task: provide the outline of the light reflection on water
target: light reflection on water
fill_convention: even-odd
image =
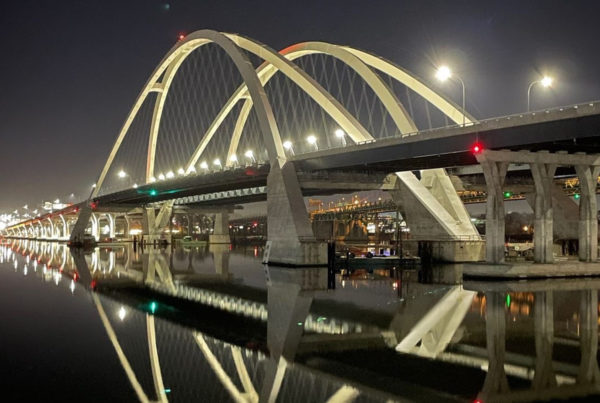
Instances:
[[[335,290],[327,290],[327,272],[322,269],[285,269],[262,266],[260,259],[262,251],[254,247],[231,250],[228,245],[189,248],[136,250],[129,244],[85,252],[67,249],[63,244],[19,241],[0,247],[0,266],[22,276],[38,278],[69,293],[89,295],[108,338],[134,392],[140,400],[231,400],[326,401],[334,397],[343,401],[434,400],[530,400],[554,397],[566,397],[597,393],[600,383],[597,357],[598,335],[598,292],[600,280],[560,280],[525,282],[474,282],[463,284],[418,284],[416,272],[405,272],[399,277],[385,270],[359,271],[348,277],[337,276]]]

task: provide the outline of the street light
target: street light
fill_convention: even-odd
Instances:
[[[543,88],[547,88],[551,86],[553,82],[553,78],[548,76],[544,76],[542,79],[531,82],[528,88],[527,95],[527,112],[531,111],[530,110],[530,95],[532,87],[536,84],[541,84]]]
[[[247,150],[244,155],[246,156],[244,157],[251,159],[252,162],[256,162],[255,157],[254,159],[253,151],[251,150]]]
[[[312,134],[307,137],[307,142],[312,145],[314,145],[315,149],[315,150],[319,151],[318,150],[317,138],[313,135]]]
[[[337,129],[335,132],[335,136],[340,139],[341,142],[344,147],[346,146],[345,133],[342,129]]]
[[[465,113],[466,115],[465,103],[466,99],[465,94],[465,85],[463,81],[459,76],[455,75],[453,76],[451,71],[448,66],[443,65],[437,69],[435,76],[439,81],[443,82],[451,78],[455,78],[462,86],[462,121],[463,119],[462,126],[466,125],[465,124]]]
[[[289,140],[287,140],[283,142],[283,145],[284,149],[288,150],[291,154],[291,155],[295,155],[293,148],[293,145],[291,141]]]

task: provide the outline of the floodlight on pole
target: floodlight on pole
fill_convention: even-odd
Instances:
[[[531,111],[530,110],[530,105],[531,91],[533,87],[537,84],[540,84],[545,88],[551,87],[554,81],[552,77],[548,76],[544,76],[540,79],[534,81],[529,84],[527,92],[527,112]]]
[[[289,140],[287,140],[283,142],[283,145],[284,149],[288,150],[291,154],[292,155],[294,155],[295,154],[293,149],[293,145],[291,141]]]
[[[462,79],[458,76],[452,74],[452,72],[448,66],[443,65],[438,68],[435,74],[435,76],[439,81],[444,82],[449,79],[453,78],[461,84],[462,88],[462,126],[466,125],[465,124],[466,114],[465,101],[466,103],[465,89],[465,85]]]
[[[337,129],[336,131],[335,129],[335,136],[341,140],[343,146],[346,146],[346,142],[345,137],[346,133],[341,129]]]
[[[316,149],[318,152],[318,147],[317,140],[316,136],[311,134],[307,138],[307,142],[315,147],[315,151]]]
[[[254,155],[252,150],[247,150],[244,155],[245,155],[246,158],[250,159],[253,163],[256,162]]]

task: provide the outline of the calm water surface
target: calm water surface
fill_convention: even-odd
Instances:
[[[336,276],[334,289],[327,289],[326,269],[286,269],[262,266],[260,247],[232,249],[226,246],[134,250],[131,245],[104,247],[87,252],[71,251],[62,244],[25,241],[5,241],[0,247],[0,365],[3,401],[140,401],[261,402],[515,401],[562,399],[597,400],[600,383],[598,364],[598,279],[524,282],[468,282],[464,284],[419,284],[417,271],[357,270],[349,276]]]

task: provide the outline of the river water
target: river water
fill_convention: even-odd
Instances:
[[[335,289],[328,289],[327,269],[289,269],[261,265],[262,247],[232,248],[226,245],[140,250],[130,244],[105,246],[88,251],[70,250],[61,243],[4,240],[0,248],[0,345],[2,401],[220,401],[337,402],[443,401],[524,401],[579,398],[597,401],[600,382],[598,363],[598,279],[445,284],[423,283],[417,270],[362,269],[334,279]]]

